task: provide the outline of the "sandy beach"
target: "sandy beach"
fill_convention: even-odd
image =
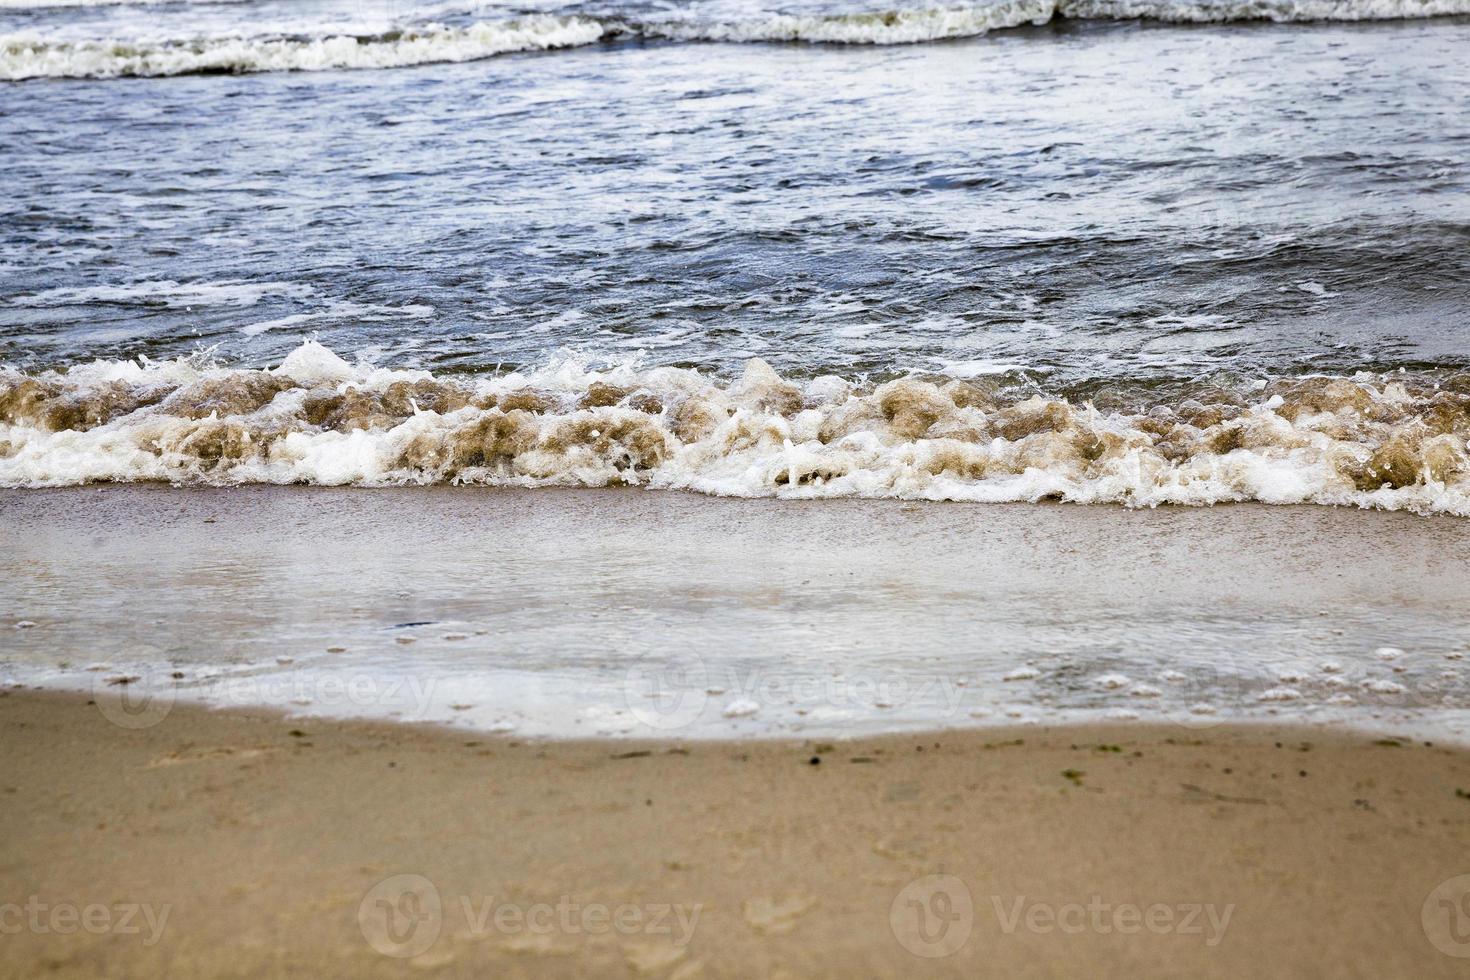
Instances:
[[[1463,977],[1468,946],[1450,916],[1470,874],[1470,755],[1439,746],[1279,728],[1222,729],[1192,734],[1161,727],[1050,728],[832,741],[676,742],[518,741],[410,727],[283,719],[271,713],[176,709],[163,724],[134,732],[114,726],[86,698],[9,689],[0,702],[6,765],[0,784],[1,973],[6,976],[312,975],[543,976],[1274,976]]]
[[[536,0],[0,0],[0,803],[0,977],[1011,978],[1470,978],[1470,164],[1466,109],[1470,0]]]
[[[1066,506],[911,505],[889,501],[731,501],[648,491],[112,487],[0,492],[5,541],[0,880],[0,973],[7,975],[430,975],[463,976],[1293,975],[1452,976],[1463,973],[1470,873],[1470,760],[1461,730],[1468,526],[1457,520],[1315,507],[1128,510]],[[672,711],[628,681],[647,667],[679,696]],[[375,684],[421,680],[422,703],[390,703]],[[883,678],[932,680],[896,700]],[[1210,714],[1175,710],[1208,698]]]

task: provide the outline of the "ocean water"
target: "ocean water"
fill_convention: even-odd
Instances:
[[[0,128],[6,187],[0,218],[0,484],[19,486],[102,480],[642,484],[720,493],[1199,503],[1227,500],[1312,501],[1470,514],[1470,352],[1463,339],[1470,302],[1470,19],[1466,0],[1329,0],[1245,3],[1011,2],[885,9],[840,3],[419,4],[358,2],[6,3],[0,18]]]
[[[862,0],[499,2],[0,0],[0,488],[140,481],[211,488],[256,484],[553,488],[626,486],[739,498],[853,498],[1120,505],[1311,504],[1412,512],[1397,518],[1457,522],[1470,512],[1470,0],[1033,0],[885,7]],[[3,523],[8,584],[0,587],[4,679],[75,686],[122,671],[197,686],[236,670],[290,685],[347,669],[403,679],[429,651],[447,686],[430,715],[541,733],[624,732],[626,719],[587,716],[626,690],[625,656],[660,672],[652,685],[709,694],[710,734],[746,724],[730,681],[689,682],[680,650],[706,649],[713,673],[751,667],[753,634],[804,683],[827,681],[845,649],[873,679],[927,675],[939,685],[896,711],[876,694],[831,715],[834,729],[1006,717],[1020,690],[1044,689],[1015,716],[1044,720],[1052,710],[1230,711],[1211,677],[1248,691],[1246,716],[1308,706],[1336,717],[1466,711],[1463,616],[1398,607],[1399,592],[1283,608],[1248,626],[1202,605],[1109,613],[1105,596],[1071,620],[1054,589],[1039,587],[980,623],[957,592],[922,635],[963,649],[946,665],[901,649],[931,606],[905,593],[856,616],[838,582],[812,602],[848,612],[812,647],[796,573],[784,607],[751,588],[707,610],[704,591],[650,621],[642,598],[606,594],[563,630],[547,630],[529,586],[560,560],[541,543],[448,571],[430,561],[405,589],[431,608],[352,614],[333,606],[376,558],[358,555],[319,584],[307,545],[204,544],[188,554],[90,565]],[[1432,692],[1398,713],[1394,666],[1373,651],[1403,647]],[[786,733],[821,728],[779,697],[761,715]],[[586,575],[634,574],[610,549],[584,554]],[[220,577],[201,602],[210,631],[170,601]],[[156,611],[145,631],[113,600],[129,591]],[[511,628],[532,641],[513,664],[498,636]],[[971,678],[974,712],[941,704]],[[162,594],[142,588],[150,568],[171,570]],[[1323,681],[1335,662],[1352,690]],[[1221,663],[1248,661],[1249,685]],[[301,600],[264,610],[284,590]]]

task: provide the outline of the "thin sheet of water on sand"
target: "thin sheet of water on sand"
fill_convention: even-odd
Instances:
[[[269,705],[307,714],[441,722],[536,736],[641,736],[822,735],[1065,720],[1172,720],[1195,728],[1248,719],[1337,724],[1463,740],[1470,731],[1470,522],[1321,507],[1234,506],[1133,511],[1110,507],[916,504],[893,501],[728,501],[670,492],[422,488],[369,491],[282,487],[201,490],[117,486],[0,493],[0,680],[93,691],[136,713],[181,699],[221,705]]]

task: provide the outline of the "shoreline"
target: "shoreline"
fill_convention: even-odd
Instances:
[[[240,706],[271,705],[304,715],[425,721],[529,737],[798,737],[1075,721],[1175,722],[1190,730],[1241,721],[1341,725],[1442,740],[1470,741],[1470,522],[1386,512],[1244,505],[1206,510],[863,501],[734,500],[632,489],[573,489],[236,487],[228,489],[113,486],[0,492],[0,626],[10,643],[0,657],[0,682],[112,693],[127,679],[129,695]]]
[[[0,699],[0,722],[10,759],[1,787],[0,905],[16,905],[0,948],[0,974],[139,975],[164,970],[218,975],[389,974],[543,976],[833,976],[907,971],[972,976],[978,967],[1014,976],[1092,975],[1370,972],[1380,976],[1457,976],[1464,966],[1448,922],[1433,919],[1435,894],[1459,897],[1457,876],[1470,874],[1470,754],[1450,748],[1280,727],[1180,732],[1130,724],[896,735],[836,741],[530,741],[408,726],[285,719],[274,713],[178,707],[164,723],[141,731],[116,727],[82,697],[7,689]],[[954,933],[918,929],[912,904],[950,920]],[[384,907],[420,914],[388,933]],[[92,929],[71,922],[66,909],[93,916]]]
[[[369,5],[352,0],[0,0],[0,121],[14,230],[0,242],[0,972],[10,977],[724,980],[1470,978],[1470,204],[1464,121],[1470,0],[996,0],[988,5],[730,4]]]

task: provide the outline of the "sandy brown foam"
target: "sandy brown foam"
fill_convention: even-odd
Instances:
[[[738,496],[852,496],[972,500],[1059,500],[1146,505],[1246,500],[1329,503],[1470,515],[1470,375],[1408,374],[1284,378],[1241,385],[1198,383],[1155,390],[1114,385],[1088,400],[1053,397],[1011,382],[914,376],[872,386],[830,376],[794,382],[755,359],[733,383],[678,369],[591,371],[568,361],[524,374],[458,377],[349,364],[315,343],[306,343],[274,370],[233,370],[180,361],[151,364],[100,362],[67,372],[0,373],[0,485],[29,486],[158,479],[183,484],[295,483],[375,485],[442,482],[523,485],[646,485]]]

